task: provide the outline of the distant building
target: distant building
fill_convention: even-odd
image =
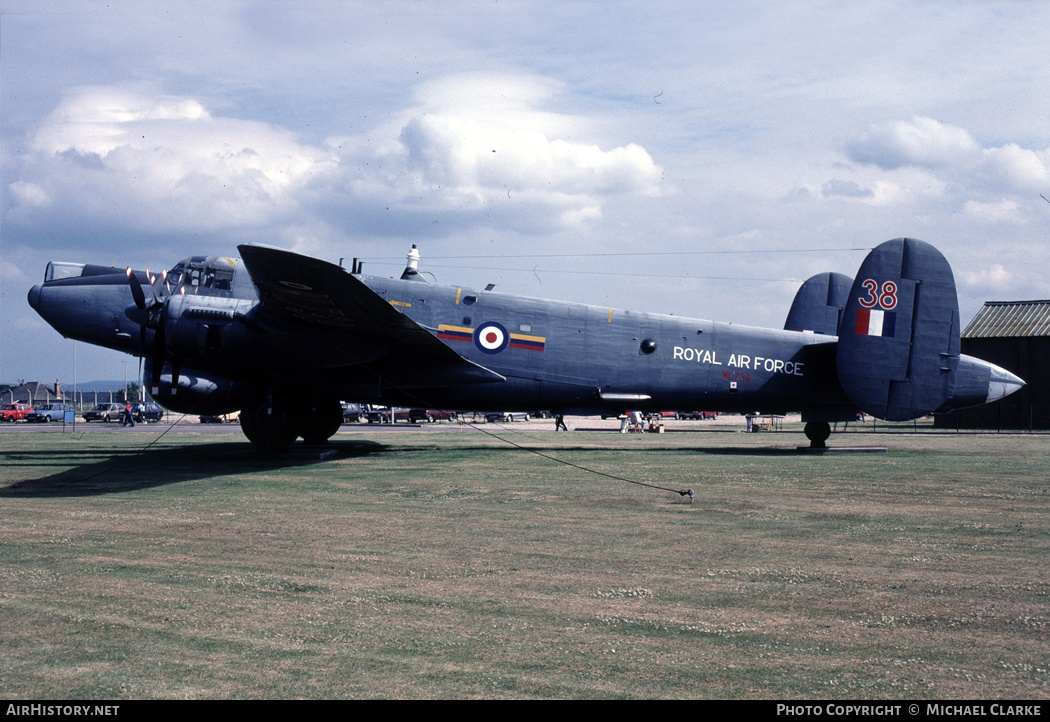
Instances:
[[[53,387],[37,382],[24,382],[17,386],[4,390],[0,395],[0,403],[26,403],[32,406],[48,403],[59,402],[71,403],[71,397],[63,392],[57,379]]]
[[[1020,429],[1050,429],[1050,300],[1009,302],[987,302],[963,331],[961,337],[961,352],[993,362],[1025,379],[1027,386],[994,404],[937,415],[934,425],[945,428]]]

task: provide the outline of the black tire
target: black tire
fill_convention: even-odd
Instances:
[[[805,433],[811,444],[811,448],[826,448],[826,440],[830,437],[831,431],[830,423],[825,422],[807,422],[805,426]]]
[[[271,406],[265,402],[243,409],[240,415],[242,432],[261,453],[278,453],[283,451],[294,442],[298,435],[292,424],[289,414],[279,405]]]
[[[295,416],[294,422],[305,443],[309,445],[318,445],[327,443],[328,439],[338,431],[343,421],[342,408],[337,400],[327,400],[300,411]]]

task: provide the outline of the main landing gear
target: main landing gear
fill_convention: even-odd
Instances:
[[[326,443],[329,438],[337,432],[343,420],[342,407],[338,400],[332,399],[305,403],[288,400],[275,400],[268,398],[245,407],[240,416],[242,430],[246,437],[263,453],[274,453],[283,451],[301,436],[307,445],[318,445]]]

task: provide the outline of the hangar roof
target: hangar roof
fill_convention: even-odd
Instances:
[[[1039,337],[1050,336],[1050,300],[1015,301],[1014,302],[994,301],[986,302],[984,306],[969,323],[962,333],[963,338]]]

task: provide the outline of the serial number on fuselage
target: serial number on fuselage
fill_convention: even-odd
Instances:
[[[725,364],[718,360],[716,351],[686,347],[675,346],[673,350],[673,359],[687,362],[717,366],[732,367],[754,371],[761,371],[798,376],[804,376],[803,363],[789,360],[739,354],[731,354]]]

